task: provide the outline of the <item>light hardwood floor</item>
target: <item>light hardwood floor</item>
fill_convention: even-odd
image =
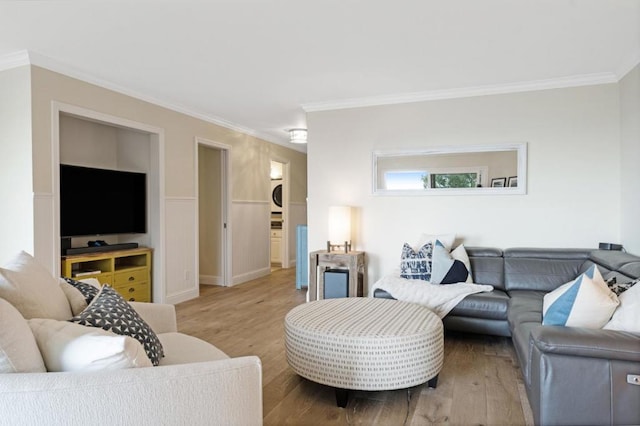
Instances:
[[[521,375],[510,339],[488,336],[447,333],[445,337],[445,359],[436,390],[421,386],[404,390],[380,392],[350,392],[348,406],[344,408],[337,408],[333,390],[297,376],[288,366],[284,352],[283,321],[287,312],[297,305],[305,302],[305,290],[295,290],[295,269],[280,269],[274,271],[270,276],[232,287],[200,286],[201,296],[197,299],[176,305],[179,330],[210,342],[231,356],[256,355],[260,357],[263,367],[263,409],[265,425],[526,425],[532,423]]]

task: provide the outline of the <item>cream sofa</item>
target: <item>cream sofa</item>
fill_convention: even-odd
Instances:
[[[0,425],[59,425],[82,424],[136,425],[186,424],[193,425],[262,425],[262,402],[261,361],[255,356],[230,358],[214,346],[199,339],[178,332],[174,305],[130,302],[134,309],[156,333],[163,346],[165,356],[156,367],[131,368],[103,371],[43,372],[16,372],[0,374]],[[4,300],[0,300],[0,340],[0,367],[10,368],[21,363],[20,359],[11,360],[11,347],[33,339],[21,324],[2,330],[23,318]],[[0,285],[0,295],[4,296],[12,284],[6,278]],[[6,271],[0,267],[0,282]]]

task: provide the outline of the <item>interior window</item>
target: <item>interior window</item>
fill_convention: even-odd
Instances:
[[[388,190],[419,190],[432,189],[455,188],[474,188],[483,186],[483,175],[482,170],[475,169],[467,170],[461,170],[457,167],[455,170],[441,169],[405,171],[386,171],[384,174],[384,188]]]

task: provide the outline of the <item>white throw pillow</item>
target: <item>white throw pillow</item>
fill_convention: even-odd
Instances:
[[[468,271],[468,276],[465,282],[468,283],[473,283],[472,271],[471,266],[470,260],[463,244],[461,244],[454,250],[450,254],[453,259],[461,261],[464,264]]]
[[[557,325],[571,327],[580,327],[600,329],[608,322],[619,303],[618,297],[608,288],[597,267],[594,265],[574,280],[561,286],[544,296],[543,307],[543,325]]]
[[[445,247],[449,252],[453,246],[457,234],[425,234],[423,233],[420,237],[417,243],[413,246],[414,250],[418,250],[421,247],[430,242],[435,246],[436,240],[439,240]]]
[[[44,372],[46,371],[44,363],[36,342],[27,322],[17,310],[10,303],[3,299],[0,299],[0,374],[9,373],[21,373]]]
[[[66,320],[72,317],[71,308],[63,291],[60,287],[58,279],[52,275],[30,255],[23,251],[0,268],[0,296],[12,304],[26,319],[35,318],[49,318],[61,320]]]
[[[432,284],[448,284],[470,282],[469,277],[471,276],[468,256],[467,256],[463,246],[459,246],[454,252],[449,253],[448,249],[442,244],[440,240],[436,240],[436,243],[433,249],[432,263],[431,280]],[[466,258],[466,263],[459,258],[461,257]]]
[[[65,321],[59,321],[48,319],[30,319],[28,323],[32,331],[45,363],[48,372],[113,370],[137,367],[151,367],[152,365],[141,344],[136,340],[130,337],[115,334],[98,328],[88,327]]]
[[[640,333],[640,284],[636,284],[624,292],[619,297],[620,305],[614,313],[611,319],[603,328],[605,329],[625,331],[629,332]]]

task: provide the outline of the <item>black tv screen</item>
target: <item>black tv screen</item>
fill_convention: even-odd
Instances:
[[[136,233],[146,233],[146,174],[67,165],[60,165],[60,216],[61,236],[65,237]]]

